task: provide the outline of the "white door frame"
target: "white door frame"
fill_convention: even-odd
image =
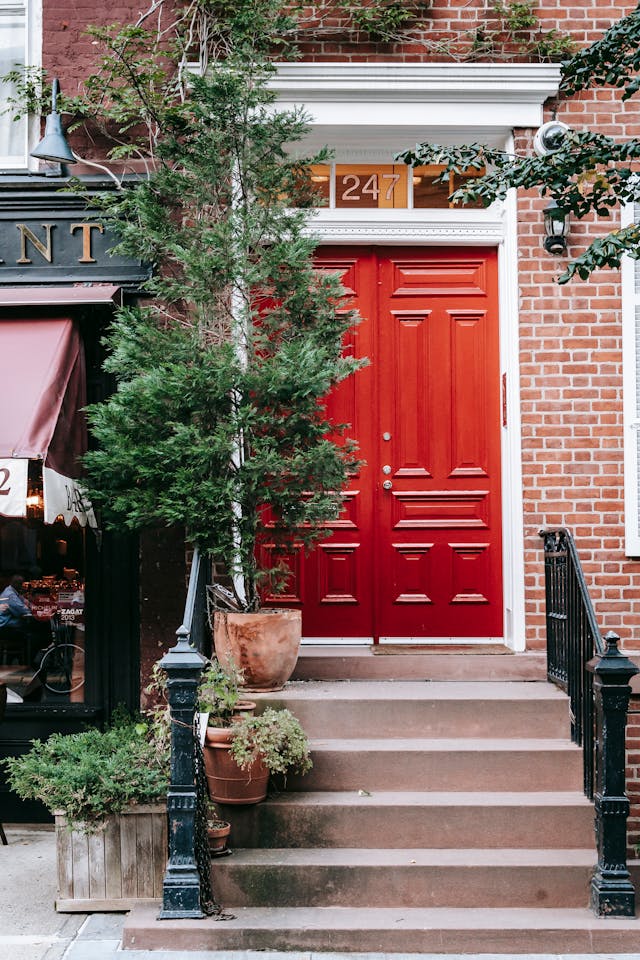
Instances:
[[[422,141],[449,143],[481,142],[513,150],[512,130],[516,127],[537,127],[542,123],[542,103],[558,91],[559,67],[548,64],[329,64],[300,63],[281,65],[273,86],[279,93],[279,107],[305,107],[312,122],[304,150],[330,145],[338,162],[391,162],[396,153]],[[500,364],[506,422],[501,426],[504,638],[497,638],[513,651],[525,650],[524,558],[518,316],[517,209],[515,194],[485,210],[364,210],[320,209],[314,216],[309,228],[323,244],[429,246],[494,246],[498,247]],[[496,638],[481,637],[462,642],[495,643]],[[366,639],[352,639],[346,642],[364,643]],[[456,638],[439,638],[443,644]],[[335,637],[327,643],[341,643]]]

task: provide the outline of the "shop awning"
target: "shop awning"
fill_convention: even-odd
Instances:
[[[68,523],[75,519],[82,524],[97,525],[91,505],[82,497],[78,483],[80,472],[80,458],[86,449],[86,428],[83,411],[86,404],[84,358],[80,337],[72,319],[21,320],[0,320],[0,515],[24,518],[27,514],[28,466],[30,460],[42,461],[42,473],[45,523],[53,523],[59,515]]]

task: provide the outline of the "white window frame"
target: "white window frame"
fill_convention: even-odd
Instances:
[[[42,32],[42,7],[41,0],[0,0],[0,12],[7,11],[22,12],[24,19],[24,44],[22,53],[25,65],[38,68],[41,64]],[[39,129],[39,117],[28,117],[21,123],[21,150],[16,154],[1,153],[3,144],[0,141],[0,171],[26,171],[34,166],[29,157],[29,149],[37,140]],[[0,109],[5,109],[8,104],[2,99],[4,85],[0,85]],[[0,16],[0,29],[3,20]]]
[[[621,268],[622,296],[622,347],[623,369],[623,437],[624,459],[625,524],[625,554],[630,557],[640,557],[640,358],[638,354],[640,350],[640,262],[625,256]],[[640,222],[640,204],[630,204],[623,206],[621,214],[622,227],[630,225],[634,222],[634,205],[636,222]]]

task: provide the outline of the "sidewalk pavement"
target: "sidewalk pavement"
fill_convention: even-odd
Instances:
[[[54,907],[56,892],[55,840],[53,827],[45,825],[8,825],[4,824],[9,846],[0,846],[0,960],[469,960],[469,956],[422,954],[350,954],[306,952],[224,951],[124,951],[120,950],[121,934],[125,915],[121,913],[81,914],[57,914]],[[473,955],[480,960],[604,960],[640,960],[639,953],[620,955],[587,954],[523,955]]]

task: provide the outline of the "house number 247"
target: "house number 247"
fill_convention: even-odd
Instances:
[[[358,202],[368,197],[377,202],[382,191],[384,195],[384,200],[388,202],[392,199],[395,187],[400,179],[400,174],[385,173],[380,175],[372,174],[367,178],[352,174],[346,174],[341,177],[343,192],[339,195],[342,201]]]

